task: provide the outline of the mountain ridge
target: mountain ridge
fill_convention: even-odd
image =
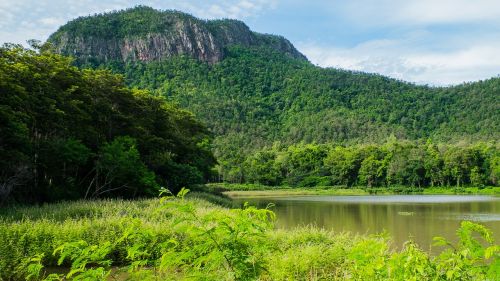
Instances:
[[[79,64],[91,64],[96,65],[110,61],[156,61],[179,55],[186,55],[208,63],[216,63],[225,58],[227,46],[238,45],[247,47],[264,46],[274,49],[294,58],[308,60],[288,40],[281,36],[262,34],[254,32],[244,23],[238,20],[229,19],[215,20],[202,20],[186,13],[172,10],[161,11],[145,6],[139,6],[126,10],[78,18],[67,23],[46,40],[53,45],[57,53],[75,56]]]

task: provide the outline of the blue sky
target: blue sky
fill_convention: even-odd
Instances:
[[[120,0],[84,0],[72,1],[52,0],[1,0],[0,5],[0,42],[24,43],[29,38],[44,40],[61,25],[70,19],[95,13],[132,7],[141,4],[160,9],[175,9],[185,11],[201,18],[235,18],[245,21],[254,31],[283,35],[288,39],[315,64],[325,67],[333,67],[378,73],[396,78],[421,84],[447,85],[495,77],[500,74],[500,0],[332,0],[328,1],[234,0],[177,1],[165,0],[138,1]]]

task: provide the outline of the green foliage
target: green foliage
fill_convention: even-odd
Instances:
[[[195,120],[192,114],[183,110],[161,98],[144,91],[127,89],[122,78],[103,70],[80,70],[73,66],[71,59],[40,50],[36,51],[24,49],[20,46],[6,45],[0,49],[0,164],[0,203],[9,200],[24,202],[51,201],[86,197],[115,196],[130,197],[156,194],[158,185],[164,185],[176,191],[182,186],[202,182],[210,178],[215,160],[212,154],[209,134],[202,124]]]
[[[360,184],[364,184],[368,187],[376,186],[380,186],[382,182],[384,174],[383,175],[384,169],[384,164],[383,160],[377,160],[372,154],[366,158],[362,161],[359,171],[359,180]]]
[[[391,135],[403,140],[418,140],[430,138],[436,143],[475,143],[479,141],[496,141],[500,130],[496,94],[500,82],[498,78],[446,88],[435,88],[414,85],[376,75],[320,68],[302,60],[296,60],[268,48],[252,48],[233,46],[228,48],[227,57],[218,64],[210,65],[184,57],[174,57],[167,60],[146,62],[104,63],[99,66],[124,74],[127,83],[132,86],[151,90],[172,100],[199,116],[216,136],[214,143],[214,152],[219,162],[219,170],[224,180],[231,182],[244,181],[242,164],[250,154],[257,158],[249,160],[262,169],[266,168],[265,158],[269,155],[255,153],[278,142],[286,147],[299,143],[332,143],[346,145],[365,143],[383,144]],[[401,170],[394,180],[399,181],[409,170],[419,170],[419,155],[400,161],[408,162],[407,171]],[[273,182],[277,171],[273,168],[266,173],[254,175],[261,181]],[[418,176],[410,180],[417,186],[421,180]],[[440,175],[436,175],[436,181],[440,180]]]
[[[473,186],[483,188],[487,185],[498,185],[493,175],[497,168],[498,146],[493,144],[457,145],[440,145],[439,148],[430,142],[413,142],[403,141],[397,142],[393,141],[378,145],[357,145],[349,146],[317,144],[298,144],[287,147],[282,145],[275,145],[258,150],[254,153],[247,156],[240,171],[242,180],[236,182],[276,186],[282,185],[296,187],[339,186],[364,186],[368,188],[381,187],[401,188],[408,190],[410,186],[419,189],[438,186],[447,187],[454,185],[458,188],[466,186]]]
[[[436,273],[435,266],[430,257],[424,252],[414,243],[410,241],[405,244],[401,253],[394,253],[388,262],[389,275],[392,280],[399,280],[404,281],[409,280],[413,281],[422,280],[432,280],[436,279]]]
[[[164,252],[160,260],[160,268],[169,271],[181,268],[184,276],[202,277],[217,280],[222,268],[225,276],[239,280],[255,280],[265,269],[264,259],[265,248],[257,245],[265,246],[265,232],[273,227],[274,214],[268,210],[259,210],[253,207],[232,210],[230,215],[216,212],[211,212],[204,216],[199,216],[194,205],[189,202],[183,205],[174,205],[166,204],[163,208],[177,207],[182,217],[174,221],[174,225],[177,230],[185,234],[183,242],[175,242],[173,247]],[[181,193],[177,196],[182,198],[186,193]]]
[[[23,276],[25,280],[39,280],[50,281],[61,280],[62,276],[56,273],[50,274],[45,274],[43,271],[44,267],[43,262],[45,255],[43,254],[38,254],[27,258],[18,266],[17,271],[16,277],[22,278]]]
[[[156,182],[154,173],[148,170],[145,164],[141,161],[139,152],[136,148],[136,144],[135,140],[129,137],[117,137],[111,143],[103,145],[99,152],[98,158],[96,162],[96,176],[93,186],[91,185],[85,197],[89,196],[94,197],[98,197],[106,193],[123,195],[126,194],[128,188],[130,195],[127,197],[134,197],[138,194],[147,194],[152,195],[157,194],[159,188]],[[91,195],[89,191],[92,187],[94,187]]]
[[[90,17],[81,17],[70,22],[59,30],[74,34],[78,34],[82,36],[108,36],[105,38],[116,38],[128,36],[138,36],[145,35],[149,32],[172,31],[172,21],[165,20],[164,16],[161,12],[145,6],[139,6],[121,13],[112,12],[103,14],[97,14]],[[166,13],[175,18],[188,18],[194,21],[193,17],[187,14],[175,11],[167,11]],[[59,39],[56,35],[52,40]]]
[[[59,256],[57,264],[62,265],[65,260],[69,259],[71,263],[70,271],[66,274],[65,278],[75,280],[106,280],[110,273],[109,268],[113,262],[105,257],[112,251],[111,243],[107,242],[99,245],[88,245],[88,243],[82,240],[74,242],[67,242],[55,249],[53,255]]]
[[[275,189],[289,189],[292,187],[282,185],[278,186],[269,186],[261,184],[249,184],[251,183],[242,184],[234,183],[236,184],[228,183],[209,183],[202,186],[202,189],[208,192],[215,193],[213,192],[236,191],[263,191]]]
[[[268,209],[261,210],[248,206],[241,209],[226,209],[214,206],[202,200],[189,198],[189,190],[183,188],[176,197],[166,191],[161,199],[141,201],[85,201],[47,205],[40,208],[28,207],[9,211],[10,215],[4,212],[0,225],[0,279],[55,280],[69,279],[78,280],[108,280],[112,278],[124,278],[128,280],[340,280],[346,279],[365,280],[497,280],[499,276],[500,249],[493,239],[492,232],[481,225],[464,221],[457,232],[459,240],[454,244],[441,238],[435,238],[439,245],[443,245],[445,249],[433,256],[423,251],[414,242],[409,242],[399,251],[391,249],[389,239],[385,236],[357,236],[346,233],[335,233],[312,227],[304,227],[291,230],[275,230],[273,226],[274,214]],[[60,269],[51,274],[45,268]]]
[[[448,246],[449,248],[441,253],[437,258],[438,262],[436,266],[437,272],[447,280],[479,279],[484,280],[495,280],[500,278],[500,272],[499,267],[500,263],[500,250],[498,245],[494,245],[491,231],[481,225],[465,221],[461,225],[457,232],[459,239],[458,245],[454,245],[448,241],[441,237],[436,237],[435,240],[437,246]],[[483,241],[479,241],[475,236],[479,236]],[[489,245],[487,248],[483,246],[485,242]]]

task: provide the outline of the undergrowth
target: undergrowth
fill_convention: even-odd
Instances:
[[[275,215],[269,208],[259,209],[246,205],[240,209],[226,209],[203,200],[197,195],[186,196],[188,190],[182,190],[177,197],[164,193],[160,199],[135,201],[109,200],[76,202],[3,210],[0,222],[0,280],[500,280],[500,247],[494,243],[491,231],[481,225],[463,221],[457,233],[460,242],[453,244],[443,238],[435,237],[436,245],[443,248],[440,254],[431,256],[409,240],[399,252],[390,248],[390,239],[385,236],[360,236],[347,233],[336,233],[312,227],[304,227],[291,230],[274,230]]]

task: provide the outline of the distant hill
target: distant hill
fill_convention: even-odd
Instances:
[[[234,20],[203,21],[181,12],[158,11],[144,6],[132,9],[76,19],[63,26],[48,39],[58,53],[75,56],[77,65],[111,69],[124,75],[129,86],[149,89],[174,101],[193,112],[206,123],[216,137],[214,150],[220,161],[239,162],[248,152],[278,142],[285,144],[304,142],[353,144],[358,143],[383,143],[391,136],[409,140],[432,139],[436,142],[462,142],[495,141],[500,139],[500,78],[449,87],[434,87],[420,86],[377,75],[314,66],[283,37],[260,34],[250,31],[244,23]]]

